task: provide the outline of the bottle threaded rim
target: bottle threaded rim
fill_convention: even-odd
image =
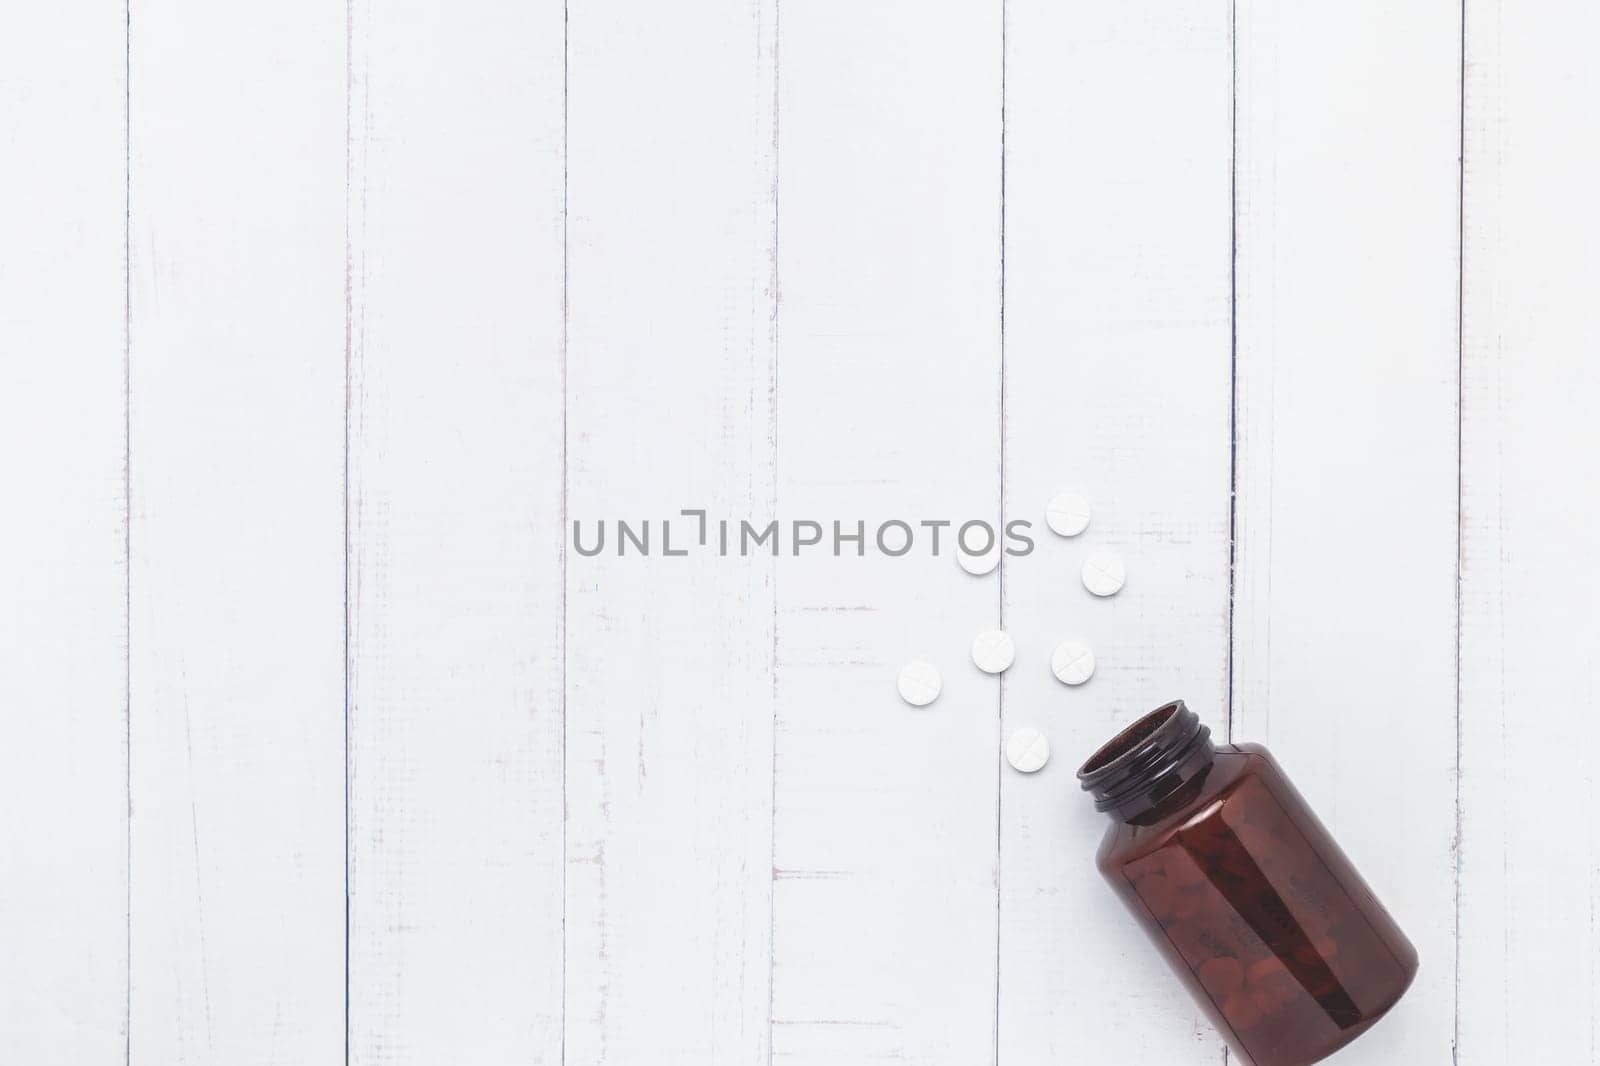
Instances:
[[[1128,813],[1131,808],[1148,806],[1162,791],[1167,779],[1179,772],[1179,780],[1192,776],[1192,770],[1209,763],[1214,752],[1208,729],[1181,699],[1170,702],[1141,717],[1096,751],[1076,773],[1082,789],[1091,793],[1097,810]]]

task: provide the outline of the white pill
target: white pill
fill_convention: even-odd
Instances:
[[[1041,769],[1049,759],[1049,742],[1039,730],[1031,728],[1024,728],[1013,732],[1007,742],[1006,751],[1007,760],[1013,768],[1024,773],[1034,773]]]
[[[987,575],[996,569],[1000,560],[1000,550],[998,546],[983,554],[970,554],[958,549],[957,554],[959,564],[967,573],[977,576]]]
[[[1085,498],[1075,493],[1063,492],[1052,498],[1047,507],[1047,524],[1056,533],[1065,537],[1075,536],[1083,532],[1089,524],[1091,516],[1090,504]]]
[[[1102,597],[1112,596],[1123,587],[1126,577],[1125,569],[1120,558],[1112,552],[1096,552],[1084,562],[1081,572],[1083,584],[1092,594]]]
[[[1051,660],[1051,669],[1058,680],[1065,684],[1073,686],[1080,685],[1090,679],[1095,669],[1095,658],[1093,652],[1087,645],[1075,640],[1066,640],[1059,644],[1053,652]]]
[[[1003,672],[1013,664],[1015,652],[1014,642],[1008,634],[1000,630],[992,630],[980,633],[974,640],[971,650],[972,659],[979,669],[987,673],[996,674]]]
[[[942,678],[936,667],[923,660],[912,660],[903,666],[898,676],[897,685],[900,696],[907,703],[913,706],[926,706],[938,698],[942,689]]]

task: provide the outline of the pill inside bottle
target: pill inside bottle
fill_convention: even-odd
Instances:
[[[1242,1061],[1257,1066],[1306,1066],[1336,1052],[1374,1024],[1400,999],[1418,971],[1416,951],[1266,749],[1254,744],[1214,745],[1207,727],[1179,700],[1144,716],[1094,754],[1078,772],[1080,784],[1111,819],[1096,864]]]

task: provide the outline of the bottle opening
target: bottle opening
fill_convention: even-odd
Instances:
[[[1079,771],[1079,776],[1093,772],[1109,764],[1130,751],[1172,717],[1183,705],[1182,701],[1174,701],[1144,716],[1107,743],[1092,756]]]
[[[1215,750],[1209,739],[1210,731],[1180,699],[1153,710],[1117,735],[1088,759],[1077,773],[1082,788],[1093,795],[1096,809],[1126,817],[1149,810],[1211,764]]]

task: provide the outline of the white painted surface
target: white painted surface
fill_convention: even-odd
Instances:
[[[1596,699],[1595,292],[1599,142],[1581,12],[1459,5],[1209,5],[709,3],[698,5],[132,3],[34,6],[0,40],[0,954],[0,1060],[34,1063],[848,1063],[1222,1062],[1225,1051],[1090,868],[1100,824],[1070,779],[1076,761],[1139,711],[1181,694],[1220,732],[1271,744],[1420,947],[1423,974],[1397,1013],[1338,1062],[1600,1063]],[[1035,551],[972,577],[944,552],[884,559],[869,543],[881,520],[1031,520]],[[699,534],[690,507],[724,519],[868,523],[866,557],[782,553],[660,555]],[[895,696],[898,667],[921,656],[944,672],[940,700],[916,711]],[[1093,682],[1067,689],[1049,674],[1050,651],[1069,636],[1096,648]],[[1073,540],[1048,532],[1044,509],[1066,488],[1094,500],[1093,524]],[[1083,559],[1107,549],[1126,561],[1128,587],[1099,601],[1079,581]],[[1000,625],[1015,640],[1016,664],[995,678],[970,662],[972,635]],[[1055,753],[1032,777],[1005,768],[1004,737],[1037,727]],[[616,555],[616,519],[649,520],[653,557]],[[613,523],[601,556],[572,550],[571,521]]]
[[[770,512],[774,487],[774,146],[775,8],[769,3],[717,0],[696,5],[573,6],[568,27],[568,341],[566,365],[567,519],[651,521],[654,552],[664,551],[662,519],[694,506],[721,516]],[[772,783],[775,592],[772,560],[619,556],[613,547],[592,559],[568,554],[566,589],[565,1061],[668,1066],[764,1061],[769,1055]],[[673,528],[683,545],[696,525],[685,519]]]
[[[1600,502],[1595,493],[1594,459],[1600,454],[1600,330],[1593,295],[1600,290],[1600,209],[1592,192],[1600,176],[1600,120],[1591,104],[1600,83],[1585,50],[1600,30],[1595,10],[1474,2],[1467,5],[1467,165],[1465,175],[1461,693],[1461,977],[1459,1018],[1462,1066],[1507,1062],[1595,1062],[1600,1053],[1600,776],[1595,757],[1600,741],[1600,557]]]
[[[562,1034],[563,380],[562,12],[559,4],[356,4],[351,25],[349,231],[350,272],[348,524],[350,775],[349,1062],[366,1065],[559,1061]]]
[[[20,1062],[116,1062],[122,1060],[127,1012],[126,531],[124,496],[124,36],[119,3],[55,4],[34,13],[35,33],[0,32],[0,813],[0,1060]]]
[[[345,35],[343,13],[316,2],[192,4],[167,0],[139,5],[130,29],[130,522],[131,1012],[128,1056],[135,1062],[299,1063],[315,1066],[343,1061],[345,1039],[344,502],[344,121]]]
[[[1444,3],[1405,9],[1377,0],[1324,8],[1273,0],[1244,0],[1238,6],[1237,331],[1237,497],[1232,718],[1234,737],[1267,743],[1415,944],[1423,964],[1407,1002],[1339,1061],[1449,1064],[1455,1027],[1456,690],[1458,131],[1446,118],[1459,109],[1460,10]]]
[[[999,9],[899,1],[865,7],[847,0],[783,6],[780,38],[777,441],[779,516],[847,521],[999,518]],[[992,1053],[994,1025],[996,780],[1001,768],[997,680],[976,670],[966,656],[973,631],[998,625],[998,576],[965,574],[952,558],[954,528],[936,557],[921,551],[897,559],[786,555],[777,567],[777,715],[774,838],[773,1051],[775,1062],[842,1063],[895,1059],[944,1066],[981,1062]],[[913,712],[899,705],[889,685],[899,664],[913,656],[940,663],[945,681],[937,704]]]
[[[1004,682],[1004,728],[1040,727],[1051,740],[1052,763],[1035,778],[1006,773],[1001,781],[1000,960],[998,1060],[1005,1063],[1221,1063],[1222,1044],[1096,873],[1091,861],[1106,826],[1071,776],[1085,758],[1136,716],[1181,695],[1218,734],[1225,732],[1228,601],[1230,32],[1226,7],[1200,2],[1111,5],[1053,0],[1012,0],[1007,21],[1005,494],[1007,517],[1032,519],[1040,549],[1005,564],[1003,622],[1019,641],[1019,660]],[[1064,484],[1094,501],[1094,522],[1077,538],[1063,541],[1045,527],[1045,509]],[[1096,674],[1081,688],[1065,688],[1048,670],[1052,650],[1069,637],[1094,648]],[[1126,588],[1110,599],[1095,598],[1082,584],[1082,564],[1100,550],[1119,553],[1129,574]]]

